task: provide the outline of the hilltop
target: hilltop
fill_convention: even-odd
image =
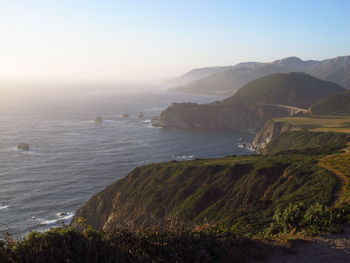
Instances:
[[[224,103],[228,103],[233,102],[233,99],[238,99],[250,101],[258,103],[265,103],[270,104],[292,106],[307,109],[312,104],[320,99],[345,90],[337,84],[327,81],[323,81],[305,73],[299,73],[293,72],[291,73],[282,73],[270,75],[256,80],[249,83],[242,88],[232,97],[224,101]]]

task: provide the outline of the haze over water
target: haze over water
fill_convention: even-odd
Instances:
[[[211,96],[189,95],[160,92],[140,92],[118,93],[110,91],[106,92],[94,92],[90,91],[67,94],[45,94],[33,96],[6,95],[0,99],[0,130],[1,134],[0,147],[0,234],[7,232],[22,235],[30,230],[47,228],[58,225],[62,222],[69,223],[74,211],[81,206],[92,196],[116,180],[123,177],[136,166],[154,162],[223,156],[249,153],[248,149],[238,148],[238,140],[251,141],[253,135],[229,132],[163,129],[152,127],[150,118],[172,103],[189,101],[201,103],[211,102],[219,98]],[[20,151],[15,148],[19,142],[28,143],[32,149],[28,152]],[[102,116],[105,120],[99,124],[93,121],[96,116]],[[139,112],[145,113],[145,118],[138,119]],[[121,114],[130,114],[130,118],[122,118]]]

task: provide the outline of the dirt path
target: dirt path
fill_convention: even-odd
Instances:
[[[340,157],[350,155],[350,143],[348,143],[346,148],[344,148],[342,153],[338,154],[334,154],[328,155],[320,159],[317,165],[323,168],[328,170],[337,176],[339,182],[337,188],[335,189],[335,193],[334,197],[333,204],[334,205],[350,186],[350,175],[348,175],[336,168],[330,165],[329,164],[329,160]]]
[[[329,263],[335,263],[350,262],[350,228],[348,228],[341,234],[315,237],[307,240],[298,242],[293,248],[287,249],[277,249],[276,252],[271,255],[271,257],[263,262],[270,263]],[[337,176],[339,184],[335,190],[333,205],[342,197],[344,197],[346,193],[350,188],[350,175],[344,167],[340,167],[336,165],[338,159],[346,158],[350,159],[350,143],[348,143],[346,148],[343,149],[341,153],[327,155],[320,159],[317,165],[328,170]]]
[[[317,237],[310,240],[303,241],[292,248],[287,250],[281,250],[274,254],[268,259],[263,262],[270,263],[331,263],[350,262],[350,229],[346,229],[343,234],[333,235],[322,237]]]

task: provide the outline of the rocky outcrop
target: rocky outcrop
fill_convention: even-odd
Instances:
[[[30,148],[29,144],[25,143],[19,143],[17,147],[18,150],[29,151],[30,149]]]
[[[252,148],[259,153],[264,155],[269,154],[274,154],[289,151],[304,151],[315,152],[314,150],[321,147],[324,149],[337,149],[341,148],[349,142],[350,137],[347,133],[327,131],[317,131],[318,123],[312,121],[313,119],[307,124],[307,118],[282,118],[268,121],[264,126],[263,130],[257,134],[252,144]]]
[[[103,120],[104,119],[100,116],[97,116],[95,119],[96,124],[97,123],[101,123]]]
[[[162,112],[159,119],[158,125],[162,127],[198,128],[203,129],[224,129],[238,131],[255,133],[260,131],[266,121],[273,118],[293,116],[295,114],[301,112],[297,108],[280,105],[260,104],[247,102],[242,100],[236,100],[235,102],[229,105],[219,102],[211,104],[201,105],[193,103],[175,103]]]
[[[283,133],[286,132],[294,130],[299,130],[299,128],[295,127],[289,123],[276,121],[277,120],[270,120],[265,123],[265,124],[263,128],[255,137],[252,143],[252,148],[257,152],[262,154],[266,154],[268,153],[266,147],[272,140],[276,138]]]

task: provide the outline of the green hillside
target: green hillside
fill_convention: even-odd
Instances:
[[[259,231],[270,223],[273,215],[277,208],[283,208],[292,203],[303,201],[308,205],[319,203],[325,205],[330,204],[333,198],[333,194],[337,181],[335,176],[330,172],[315,165],[322,151],[315,150],[312,152],[288,153],[270,156],[247,156],[197,160],[180,162],[175,161],[144,166],[137,168],[124,178],[116,182],[89,200],[77,213],[73,221],[74,225],[79,217],[86,218],[88,224],[97,229],[112,230],[115,226],[126,225],[149,225],[156,224],[161,225],[168,221],[174,221],[198,223],[209,222],[226,224],[250,232]]]
[[[315,103],[311,106],[311,110],[312,114],[317,115],[338,116],[350,116],[350,91],[347,91],[327,97]]]
[[[286,105],[308,109],[307,108],[311,105],[322,98],[344,91],[342,87],[337,84],[330,82],[321,80],[304,73],[298,73],[295,72],[291,73],[280,73],[267,76],[256,80],[249,83],[243,87],[232,97],[226,100],[225,103],[229,103],[234,101],[235,98],[261,103]]]

